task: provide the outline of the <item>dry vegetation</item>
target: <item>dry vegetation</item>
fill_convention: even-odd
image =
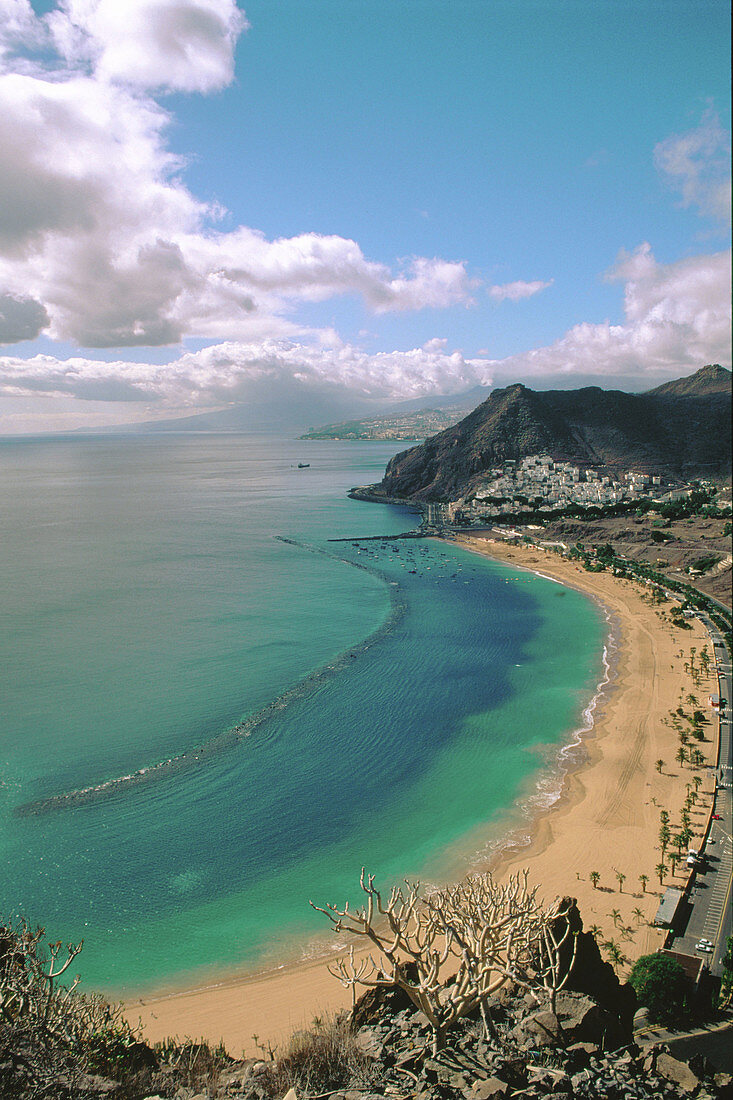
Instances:
[[[570,519],[547,523],[542,538],[563,541],[571,545],[580,542],[590,545],[611,544],[617,554],[635,561],[644,562],[675,579],[681,580],[730,606],[731,602],[731,547],[730,520],[700,516],[665,521],[653,512],[643,516],[628,515],[585,521]],[[705,569],[698,575],[691,575],[687,570],[701,563]]]

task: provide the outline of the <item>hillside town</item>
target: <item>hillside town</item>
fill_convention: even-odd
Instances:
[[[662,500],[671,500],[685,490],[669,488],[664,492],[662,477],[634,471],[627,472],[621,481],[590,468],[583,468],[568,462],[556,461],[546,454],[535,454],[516,460],[508,460],[487,470],[487,482],[471,496],[451,502],[446,507],[446,517],[449,521],[470,522],[492,518],[508,511],[532,508],[540,512],[557,510],[575,504],[583,506],[605,506],[650,496]]]

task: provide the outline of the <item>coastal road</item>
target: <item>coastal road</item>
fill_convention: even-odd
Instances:
[[[719,750],[716,765],[716,794],[714,811],[719,819],[713,820],[705,849],[705,867],[696,873],[691,894],[692,911],[683,936],[675,938],[674,949],[708,958],[711,972],[720,976],[728,938],[732,933],[733,837],[733,733],[731,727],[731,703],[733,699],[733,677],[730,656],[720,631],[705,613],[699,612],[699,617],[709,632],[717,665],[720,701],[719,719]],[[696,945],[703,938],[715,944],[712,953],[696,951]]]

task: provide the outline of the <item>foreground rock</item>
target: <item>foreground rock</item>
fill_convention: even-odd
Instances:
[[[585,993],[564,992],[558,996],[557,1015],[522,989],[505,987],[489,1006],[490,1038],[481,1019],[466,1020],[451,1033],[450,1045],[436,1057],[430,1055],[429,1029],[421,1015],[395,990],[370,991],[357,1005],[355,1027],[344,1021],[319,1026],[279,1059],[235,1061],[222,1055],[197,1076],[195,1045],[168,1049],[166,1063],[150,1059],[146,1071],[118,1077],[49,1075],[42,1095],[58,1100],[284,1100],[304,1100],[316,1096],[333,1100],[496,1100],[553,1097],[557,1100],[676,1100],[688,1097],[709,1100],[733,1098],[731,1079],[698,1055],[687,1061],[673,1055],[664,1043],[642,1048],[630,1040],[611,1050],[608,1038],[624,1033],[622,1022]],[[33,1100],[42,1094],[24,1088],[22,1069],[7,1054],[0,1064],[0,1094],[4,1099]]]
[[[24,1031],[17,1022],[0,1020],[0,1100],[312,1100],[494,1100],[554,1097],[558,1100],[677,1100],[687,1096],[701,1100],[733,1100],[732,1079],[701,1056],[701,1048],[713,1053],[726,1039],[721,1030],[698,1040],[694,1037],[641,1047],[634,1042],[635,994],[602,959],[594,938],[583,931],[574,903],[568,910],[576,935],[576,963],[554,1003],[545,989],[507,982],[486,1004],[486,1011],[458,1021],[447,1035],[447,1046],[433,1056],[430,1025],[402,990],[392,987],[371,988],[359,999],[351,1016],[314,1024],[311,1031],[294,1035],[286,1048],[257,1059],[235,1061],[222,1049],[195,1042],[168,1042],[154,1050],[126,1031],[119,1043],[84,1051],[73,1045],[54,1042],[51,1030]],[[698,1049],[690,1058],[680,1056],[679,1043],[688,1044],[686,1054]]]

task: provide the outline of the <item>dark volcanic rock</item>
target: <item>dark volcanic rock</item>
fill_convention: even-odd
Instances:
[[[590,387],[577,390],[536,392],[520,384],[496,390],[466,418],[418,446],[394,456],[378,489],[392,497],[419,500],[455,500],[479,484],[488,468],[505,461],[539,453],[586,466],[673,473],[680,476],[727,475],[731,460],[731,373],[713,364],[692,376],[639,395]]]
[[[602,958],[597,942],[591,934],[583,932],[583,924],[575,898],[563,898],[562,909],[569,908],[568,919],[571,925],[571,931],[577,936],[575,964],[564,989],[589,995],[616,1020],[620,1028],[617,1045],[630,1041],[633,1034],[633,1020],[638,1004],[635,992],[630,984],[620,982],[612,966]],[[570,939],[565,945],[563,965],[567,966],[572,948]]]
[[[351,1025],[353,1030],[357,1031],[362,1027],[383,1021],[387,1017],[393,1017],[404,1010],[414,1010],[414,1005],[404,990],[396,986],[375,986],[366,990],[357,1001],[351,1016]]]

